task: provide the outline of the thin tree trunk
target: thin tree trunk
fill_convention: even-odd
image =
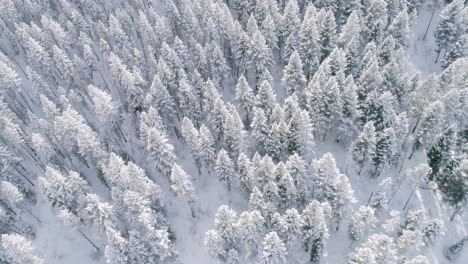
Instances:
[[[428,24],[424,35],[423,40],[425,40],[429,29],[432,21],[433,19],[434,14],[436,10],[435,6],[434,8],[431,15],[430,20]]]
[[[439,50],[437,54],[436,61],[435,59],[434,63],[437,63],[441,52],[441,50]]]
[[[80,230],[77,231],[92,245],[99,253],[100,251],[99,247],[97,247],[97,245],[90,240],[89,237],[88,237]]]
[[[34,218],[40,223],[42,223],[42,221],[31,212],[24,203],[25,202],[21,202],[22,206],[22,210],[23,209]]]
[[[415,186],[412,191],[403,208],[403,210],[405,210],[410,201],[410,199],[411,199],[416,188],[416,186]]]
[[[457,214],[461,211],[461,207],[457,206],[452,214],[450,218],[450,222],[452,222]]]
[[[371,193],[366,204],[366,206],[368,206],[373,196],[373,193],[375,192],[371,192]]]

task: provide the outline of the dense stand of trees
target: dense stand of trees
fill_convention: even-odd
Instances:
[[[433,245],[444,230],[440,220],[427,218],[421,211],[412,210],[403,217],[397,211],[388,212],[388,204],[403,183],[414,191],[429,185],[453,211],[452,220],[463,211],[468,201],[468,10],[463,0],[455,0],[445,4],[439,2],[376,0],[337,1],[275,0],[147,0],[117,1],[99,0],[2,0],[0,14],[0,263],[43,263],[28,239],[33,238],[35,222],[42,223],[33,210],[38,200],[46,200],[61,223],[71,227],[111,264],[136,263],[176,263],[180,262],[175,242],[176,236],[167,217],[161,193],[169,190],[189,208],[193,221],[197,221],[198,178],[208,177],[230,192],[241,192],[248,204],[245,211],[237,212],[227,206],[220,206],[214,218],[214,228],[206,233],[204,243],[208,254],[221,263],[320,263],[330,237],[343,228],[347,230],[352,248],[348,263],[430,263],[421,250]],[[442,10],[434,32],[436,61],[440,61],[442,71],[425,78],[410,68],[406,51],[412,42],[411,30],[419,13],[428,8]],[[379,183],[365,205],[355,206],[356,200],[350,177]],[[331,153],[318,155],[317,147],[332,143],[347,156],[339,164]],[[405,163],[415,155],[427,155],[427,163],[403,170]],[[463,239],[448,250],[448,258],[454,259],[467,240]],[[96,233],[104,239],[96,241],[90,233]],[[385,230],[381,233],[374,232],[379,224]],[[387,218],[381,224],[378,217]]]

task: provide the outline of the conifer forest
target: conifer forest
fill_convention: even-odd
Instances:
[[[464,264],[468,263],[468,1],[460,0],[0,0],[0,264]]]

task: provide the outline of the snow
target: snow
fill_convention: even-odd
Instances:
[[[247,199],[239,190],[239,186],[233,186],[232,191],[228,192],[223,184],[219,182],[215,173],[203,169],[200,175],[187,148],[176,137],[172,137],[171,142],[176,148],[178,160],[185,171],[193,177],[197,198],[194,207],[196,214],[194,219],[188,205],[176,197],[170,190],[167,177],[155,171],[142,152],[129,150],[138,165],[145,169],[148,176],[162,187],[162,198],[170,225],[175,233],[176,239],[175,243],[180,255],[180,263],[207,264],[216,262],[207,253],[203,244],[205,232],[214,227],[214,217],[219,206],[227,205],[239,214],[247,208]],[[98,253],[77,231],[63,225],[52,210],[45,197],[40,195],[33,211],[43,223],[35,223],[31,217],[23,215],[27,222],[35,224],[34,244],[38,252],[46,259],[45,263],[57,264],[106,263],[101,253],[105,249],[100,234],[92,229],[82,231],[97,243],[102,251]],[[409,210],[422,209],[427,218],[440,218],[446,227],[445,234],[434,246],[424,249],[423,254],[430,259],[430,263],[439,264],[448,263],[443,253],[446,248],[467,235],[466,224],[468,219],[466,215],[457,216],[454,221],[450,222],[451,209],[444,205],[439,198],[429,189],[417,188],[405,208],[405,205],[413,189],[403,184],[389,204],[388,212],[392,210],[401,211],[404,216]],[[435,10],[425,40],[424,35],[433,10],[423,9],[417,19],[413,29],[411,45],[405,52],[405,56],[409,58],[411,69],[417,69],[424,78],[441,70],[440,62],[434,63],[436,55],[434,50],[435,44],[432,33],[438,20],[440,9]],[[347,173],[358,201],[352,205],[354,210],[366,204],[372,192],[376,192],[380,182],[385,176],[400,177],[405,170],[426,162],[424,153],[418,153],[410,160],[405,160],[402,171],[384,171],[380,177],[375,179],[358,175],[351,170]],[[331,237],[327,242],[326,253],[322,263],[345,263],[349,255],[359,244],[350,245],[347,232],[348,220],[344,219],[338,231],[331,231]],[[319,158],[329,152],[334,155],[339,169],[343,174],[347,169],[347,150],[334,142],[316,142],[314,158]],[[110,199],[109,191],[100,182],[96,181],[96,171],[88,170],[85,178],[90,181],[95,191],[108,200]],[[276,65],[272,70],[278,101],[283,102],[286,95],[284,89],[279,89],[282,72],[280,66]],[[465,264],[468,258],[468,249],[465,248],[455,264]],[[224,89],[223,96],[226,101],[232,101],[234,97],[233,89]],[[378,215],[379,221],[377,231],[383,231],[381,225],[389,217],[386,212]],[[225,81],[225,86],[234,87],[236,82],[230,79]],[[131,119],[126,119],[124,126],[132,127]],[[132,142],[135,135],[129,135]],[[20,77],[25,80],[25,76]]]
[[[412,68],[417,68],[424,78],[431,74],[439,72],[441,69],[440,58],[437,63],[434,63],[437,56],[435,49],[436,46],[433,32],[439,20],[440,9],[430,9],[426,7],[421,10],[421,11],[416,20],[415,24],[412,29],[411,45],[407,51],[406,50],[407,57],[411,63]],[[432,15],[432,21],[430,20]]]

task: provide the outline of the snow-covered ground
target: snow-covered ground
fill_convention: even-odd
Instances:
[[[189,206],[175,197],[169,186],[167,178],[152,168],[152,164],[147,163],[142,153],[137,165],[143,168],[151,179],[161,186],[162,198],[170,225],[176,236],[175,244],[180,255],[180,263],[204,264],[215,263],[203,246],[205,232],[214,227],[214,217],[219,206],[227,205],[239,213],[247,209],[247,199],[238,190],[238,186],[234,186],[232,191],[228,192],[218,180],[214,174],[202,169],[200,176],[186,147],[174,136],[170,142],[174,144],[179,162],[186,172],[193,176],[197,197],[194,207],[196,212],[195,219],[192,215]],[[37,204],[32,211],[42,222],[37,224],[34,219],[24,214],[25,221],[34,225],[35,236],[34,243],[38,251],[47,264],[59,264],[106,263],[103,255],[104,245],[101,239],[102,234],[92,229],[80,230],[100,247],[98,251],[76,230],[62,224],[52,210],[45,197],[39,195]],[[444,250],[468,234],[466,227],[468,217],[464,214],[456,217],[453,223],[449,220],[452,210],[443,204],[432,190],[417,187],[412,194],[412,189],[403,184],[401,188],[397,189],[393,199],[388,203],[389,210],[401,211],[403,217],[410,210],[422,209],[427,219],[438,218],[442,220],[447,231],[433,247],[425,248],[423,254],[430,258],[430,262],[436,264],[450,263],[444,256]],[[438,21],[440,10],[431,11],[423,8],[412,30],[411,44],[405,53],[413,69],[417,69],[424,78],[441,70],[440,62],[434,63],[436,57],[433,31]],[[360,176],[351,170],[347,173],[358,201],[352,205],[354,209],[366,204],[372,192],[376,192],[378,184],[384,177],[391,176],[395,179],[402,177],[404,170],[426,162],[425,153],[417,153],[411,160],[405,159],[401,170],[384,171],[381,176],[375,179]],[[346,227],[337,231],[331,231],[331,237],[327,242],[326,253],[322,263],[331,264],[345,263],[349,254],[355,247],[350,245]],[[316,144],[314,157],[319,158],[329,152],[334,155],[339,169],[344,173],[347,168],[347,150],[334,142],[322,142]],[[91,182],[94,190],[102,191],[101,197],[110,200],[109,191],[99,182]],[[455,264],[468,264],[468,249],[464,250]],[[226,89],[223,96],[226,101],[230,101],[234,98],[233,89]],[[281,69],[275,69],[274,78],[279,84],[281,77]],[[379,216],[378,231],[388,215],[384,213]],[[281,89],[277,93],[281,103],[286,95]],[[90,170],[88,179],[95,179],[94,171]],[[349,224],[346,219],[340,225],[345,227]],[[232,79],[227,81],[234,87]],[[432,21],[428,26],[432,15]]]

